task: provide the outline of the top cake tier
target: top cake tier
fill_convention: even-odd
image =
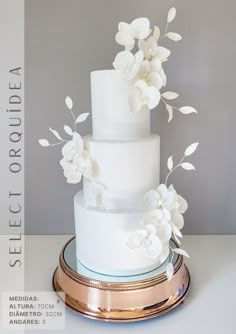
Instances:
[[[138,113],[130,111],[128,100],[130,86],[130,82],[124,82],[119,72],[115,70],[103,70],[91,72],[91,89],[92,111],[93,137],[96,140],[136,140],[150,136],[150,112],[148,109],[142,110]]]

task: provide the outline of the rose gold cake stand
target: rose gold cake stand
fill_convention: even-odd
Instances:
[[[74,258],[72,262],[71,257],[75,257],[75,250],[73,246],[75,239],[73,238],[66,243],[61,252],[59,260],[59,264],[54,273],[53,278],[53,285],[55,292],[65,292],[65,304],[72,309],[82,315],[91,318],[104,321],[115,322],[129,322],[143,320],[158,316],[171,310],[184,301],[188,293],[190,282],[190,277],[189,272],[183,261],[183,256],[177,255],[174,261],[174,275],[171,281],[167,281],[164,271],[158,274],[154,271],[144,275],[132,276],[123,278],[123,281],[117,278],[101,275],[95,273],[95,279],[92,273],[85,268],[85,274],[77,271]],[[68,253],[69,248],[71,250],[69,256]],[[86,270],[90,273],[86,275]],[[102,276],[102,280],[97,278]]]

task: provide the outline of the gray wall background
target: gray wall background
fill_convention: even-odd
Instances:
[[[161,177],[163,181],[167,173],[166,160],[172,154],[179,158],[188,145],[196,141],[200,142],[199,148],[191,158],[191,162],[196,166],[197,172],[178,171],[170,178],[176,188],[189,202],[189,209],[185,216],[184,234],[236,234],[235,206],[236,190],[235,174],[236,168],[236,155],[235,150],[236,134],[235,85],[236,71],[235,67],[236,53],[235,39],[236,25],[236,2],[232,0],[158,0],[95,0],[26,0],[26,183],[26,234],[66,234],[74,232],[73,208],[73,195],[80,189],[80,185],[67,185],[58,162],[61,157],[60,149],[50,148],[44,149],[37,144],[38,138],[47,138],[52,141],[54,137],[48,133],[48,125],[62,132],[64,124],[70,124],[71,118],[64,106],[64,97],[69,94],[73,99],[76,113],[90,112],[90,88],[89,75],[92,70],[111,68],[114,57],[121,49],[114,40],[118,22],[122,21],[131,22],[135,17],[146,16],[153,23],[164,29],[168,10],[172,6],[177,6],[177,18],[170,26],[170,30],[178,32],[184,37],[179,43],[165,41],[165,46],[170,47],[173,53],[165,67],[168,79],[167,90],[179,92],[178,106],[185,105],[192,105],[199,111],[198,115],[183,115],[176,112],[171,123],[167,123],[168,116],[162,105],[152,112],[152,130],[161,135]],[[91,119],[80,128],[82,134],[91,133]]]

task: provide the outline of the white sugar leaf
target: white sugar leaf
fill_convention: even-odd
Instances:
[[[169,32],[165,35],[171,40],[175,41],[179,41],[183,38],[182,37],[180,34],[172,32]]]
[[[163,97],[168,100],[171,100],[176,98],[180,95],[177,93],[168,91],[168,92],[163,93],[162,96]]]
[[[65,100],[66,105],[70,111],[73,107],[73,101],[72,100],[68,95]]]
[[[176,253],[187,257],[190,258],[190,257],[187,252],[182,249],[178,248],[176,248],[172,250]]]
[[[173,118],[173,109],[170,105],[166,104],[166,110],[168,111],[169,115],[168,122],[170,122]]]
[[[181,243],[177,236],[174,234],[174,237],[176,241],[180,246],[181,244]]]
[[[191,163],[185,162],[186,163],[182,163],[181,166],[183,169],[188,170],[195,170],[195,168]]]
[[[156,41],[158,41],[158,40],[160,36],[160,30],[158,26],[154,26],[154,29],[153,36]]]
[[[189,156],[194,153],[199,143],[200,142],[195,142],[197,143],[194,143],[187,147],[187,149],[185,151],[185,156]]]
[[[55,136],[57,138],[60,140],[63,140],[57,131],[52,129],[49,127],[49,129]]]
[[[89,113],[83,113],[79,115],[76,120],[76,123],[80,123],[86,120],[89,115]]]
[[[166,275],[169,282],[172,278],[174,273],[174,268],[172,263],[168,263],[167,267],[166,268]]]
[[[69,126],[65,125],[64,128],[65,132],[69,135],[72,136],[73,135],[73,131],[72,130]]]
[[[168,24],[169,23],[173,21],[176,15],[176,9],[177,8],[174,7],[170,8],[170,9],[168,13],[167,20]]]
[[[182,238],[183,236],[181,232],[175,225],[175,224],[172,223],[171,225],[174,236],[175,235],[178,237]]]
[[[47,141],[49,140],[44,139],[40,139],[39,142],[40,145],[44,147],[50,146],[49,142]]]
[[[173,167],[173,156],[171,156],[168,158],[167,165],[168,169],[171,171]]]
[[[184,106],[180,108],[179,111],[184,114],[197,113],[196,109],[192,108],[194,107],[186,106]]]

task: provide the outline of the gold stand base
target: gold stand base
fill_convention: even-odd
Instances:
[[[158,316],[171,310],[184,301],[189,290],[190,280],[189,272],[183,261],[183,257],[179,255],[176,260],[174,266],[174,275],[171,281],[167,281],[166,277],[164,272],[154,276],[150,273],[149,278],[138,280],[123,282],[105,281],[89,278],[78,273],[69,266],[65,258],[65,251],[74,238],[66,243],[61,252],[58,266],[55,271],[53,277],[53,285],[55,292],[65,292],[65,304],[75,311],[84,316],[98,320],[113,322],[128,322],[144,320]],[[109,280],[109,276],[105,277]]]

